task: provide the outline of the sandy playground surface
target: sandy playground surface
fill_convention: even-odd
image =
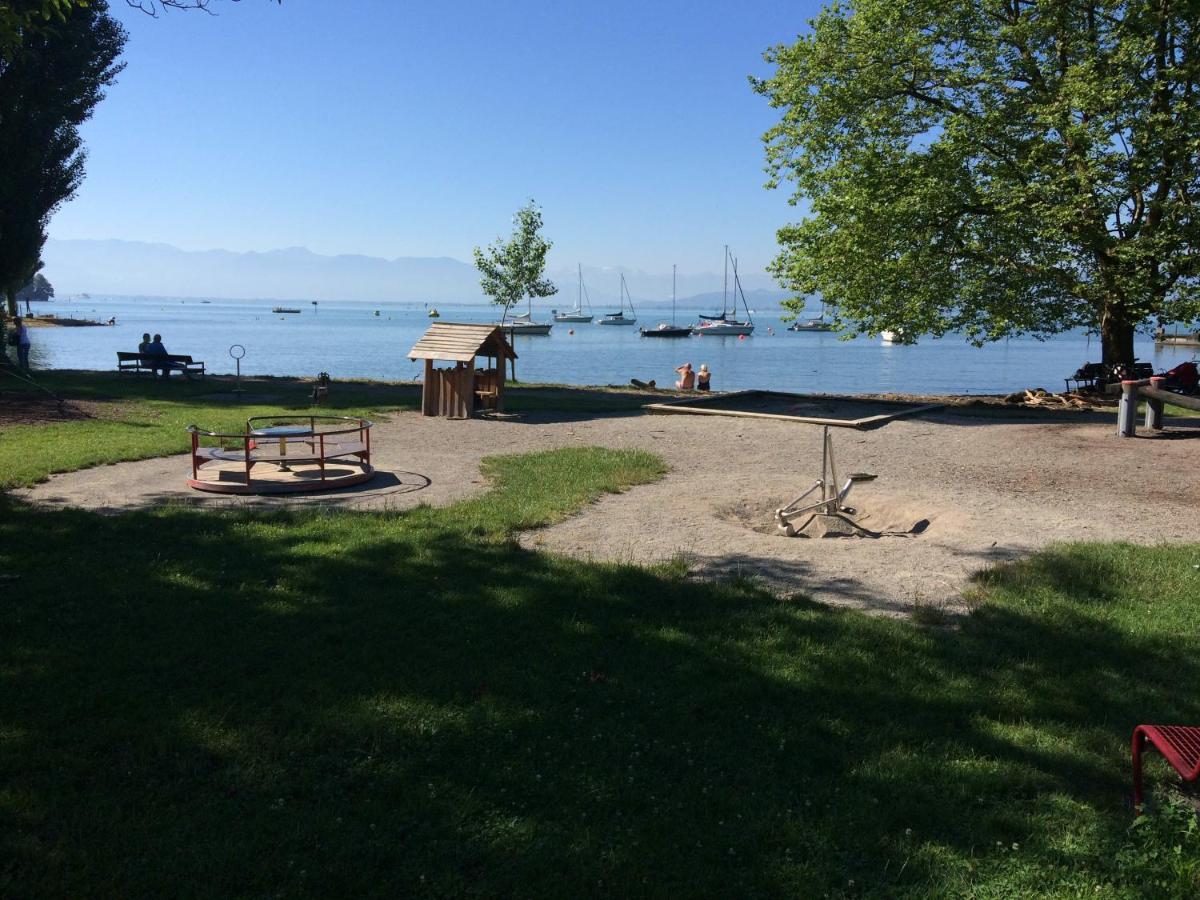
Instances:
[[[1172,420],[1161,437],[1117,439],[1114,420],[1088,414],[1037,415],[1019,412],[980,416],[950,409],[893,421],[874,430],[832,429],[840,470],[874,473],[878,480],[856,486],[850,499],[864,525],[886,536],[818,539],[781,536],[773,526],[772,511],[812,484],[819,473],[822,429],[812,424],[709,416],[527,414],[499,420],[445,421],[404,411],[375,426],[376,482],[341,494],[285,498],[233,498],[193,492],[184,485],[189,469],[186,455],[127,463],[67,474],[17,494],[39,504],[79,506],[110,513],[172,501],[210,506],[336,503],[361,508],[405,508],[421,503],[444,505],[486,489],[478,467],[482,456],[574,445],[648,449],[662,456],[672,469],[661,481],[604,498],[561,525],[523,535],[525,546],[600,560],[652,562],[683,554],[697,576],[754,575],[782,593],[803,592],[823,602],[900,615],[919,603],[956,608],[972,574],[996,561],[1015,558],[1054,542],[1078,540],[1128,540],[1143,543],[1195,540],[1198,533],[1200,420]]]

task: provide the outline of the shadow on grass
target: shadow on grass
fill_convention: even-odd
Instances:
[[[1010,577],[1080,602],[1049,608],[1006,601],[985,605],[955,629],[931,630],[773,597],[747,583],[695,584],[670,571],[581,563],[523,550],[504,539],[479,537],[479,519],[426,508],[402,513],[205,514],[183,509],[105,519],[76,511],[40,512],[0,500],[4,600],[0,617],[0,888],[13,895],[78,893],[360,895],[667,895],[954,893],[987,884],[1019,893],[1085,886],[1115,878],[1111,861],[1124,836],[1125,741],[1143,718],[1196,719],[1197,641],[1092,613],[1091,598],[1115,602],[1117,571],[1097,571],[1094,558],[1063,552]]]

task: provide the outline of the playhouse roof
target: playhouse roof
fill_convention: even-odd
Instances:
[[[517,358],[499,326],[487,324],[477,324],[438,322],[433,323],[413,347],[408,355],[410,359],[448,360],[459,362],[471,362],[478,354],[502,358]]]

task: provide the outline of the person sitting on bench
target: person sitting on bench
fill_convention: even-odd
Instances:
[[[161,335],[155,334],[152,341],[147,347],[146,355],[153,357],[163,357],[161,363],[156,362],[152,365],[157,377],[166,378],[172,369],[185,370],[184,364],[172,362],[166,359],[169,354],[162,342]]]
[[[151,337],[149,333],[143,333],[142,340],[137,349],[138,354],[144,355],[148,355],[150,352],[149,348],[151,343]]]

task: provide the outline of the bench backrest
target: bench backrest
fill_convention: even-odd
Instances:
[[[122,362],[135,361],[146,363],[163,362],[163,361],[190,364],[194,362],[190,355],[182,355],[170,354],[164,356],[160,355],[142,354],[134,352],[127,352],[117,351],[118,360]]]

